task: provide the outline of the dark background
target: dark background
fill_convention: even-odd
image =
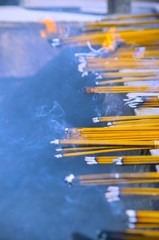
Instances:
[[[18,5],[20,2],[20,0],[0,0],[0,5]]]

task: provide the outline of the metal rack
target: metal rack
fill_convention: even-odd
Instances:
[[[130,12],[131,8],[131,1],[129,0],[108,0],[108,11],[110,14],[115,13],[125,13],[125,14]]]

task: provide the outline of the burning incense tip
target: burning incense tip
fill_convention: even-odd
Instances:
[[[95,123],[99,122],[99,118],[95,117],[96,118],[92,118],[93,122]]]
[[[58,154],[54,156],[57,158],[62,158],[63,155],[62,154]]]
[[[72,174],[71,174],[67,176],[66,176],[64,180],[66,181],[64,182],[66,182],[70,185],[72,185],[72,183],[75,178],[76,177]]]
[[[59,144],[60,141],[57,139],[55,140],[50,141],[51,144]]]

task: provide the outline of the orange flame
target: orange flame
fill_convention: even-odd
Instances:
[[[47,33],[44,31],[40,31],[40,35],[42,39],[43,38],[46,39],[47,37]]]
[[[52,20],[46,19],[41,21],[40,20],[40,24],[44,24],[46,29],[46,31],[41,31],[40,34],[42,38],[47,38],[47,37],[49,34],[57,32],[57,29],[56,22]]]
[[[113,28],[109,28],[111,29],[107,32],[105,41],[103,42],[102,46],[103,48],[107,48],[111,51],[114,51],[115,50],[115,46],[114,46],[116,42],[117,36],[116,32],[116,28],[115,27],[111,27]]]

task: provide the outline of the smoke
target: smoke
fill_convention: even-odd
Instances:
[[[43,133],[43,138],[44,140],[48,142],[52,139],[56,138],[60,138],[64,137],[66,125],[68,128],[68,124],[66,123],[65,116],[65,112],[59,103],[55,100],[52,104],[40,104],[35,108],[34,119],[35,121],[40,122],[41,122],[42,129],[45,124],[45,131],[47,132]],[[43,130],[41,131],[43,132]]]
[[[0,120],[0,130],[1,130],[0,134],[3,147],[0,151],[0,154],[4,154],[8,151],[8,147],[14,151],[23,151],[31,149],[42,149],[50,145],[50,140],[57,138],[63,138],[65,133],[65,129],[68,125],[65,119],[65,113],[63,109],[59,103],[55,100],[53,103],[49,103],[45,100],[37,102],[33,102],[30,106],[24,105],[19,111],[13,113],[12,108],[10,111],[8,116],[3,114]]]
[[[52,103],[54,104],[50,107],[45,104],[46,105],[41,105],[36,107],[35,117],[38,119],[41,118],[52,116],[54,118],[58,118],[56,119],[64,117],[65,113],[64,111],[58,102],[56,100]]]

